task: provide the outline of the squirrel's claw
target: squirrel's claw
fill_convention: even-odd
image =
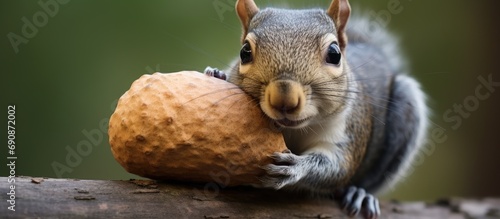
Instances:
[[[204,71],[204,75],[205,74],[209,76],[224,80],[226,80],[226,76],[224,72],[217,69],[218,68],[213,68],[209,66],[208,65]]]
[[[370,219],[376,219],[380,214],[380,209],[378,199],[373,196],[374,195],[368,194],[366,198],[365,199],[365,208],[363,212],[365,218]]]
[[[341,199],[341,207],[346,211],[348,215],[352,217],[358,215],[361,211],[364,216],[364,218],[369,219],[376,219],[380,215],[380,211],[378,199],[373,196],[373,195],[366,193],[364,189],[352,186],[347,189],[345,193]]]
[[[291,153],[279,153],[277,152],[270,156],[274,160],[274,164],[270,164],[263,167],[263,169],[267,172],[266,176],[261,178],[262,185],[269,188],[273,188],[277,190],[282,188],[288,185],[293,185],[297,183],[305,174],[303,168],[301,168],[302,157],[295,155]]]

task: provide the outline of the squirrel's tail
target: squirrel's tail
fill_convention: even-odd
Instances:
[[[352,15],[346,29],[349,44],[357,44],[355,43],[367,44],[380,49],[395,73],[402,73],[407,71],[407,64],[402,53],[401,52],[398,45],[399,40],[393,34],[389,33],[385,27],[388,24],[381,23],[377,18],[356,15]]]

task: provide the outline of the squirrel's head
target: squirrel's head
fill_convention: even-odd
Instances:
[[[334,115],[343,109],[346,104],[347,75],[348,67],[344,57],[344,50],[347,44],[347,40],[344,30],[350,14],[350,7],[347,0],[334,0],[326,11],[322,10],[287,10],[270,8],[261,10],[256,6],[253,0],[238,0],[236,4],[236,10],[243,27],[242,48],[240,54],[240,62],[238,74],[233,76],[232,81],[237,83],[243,90],[257,99],[263,112],[281,126],[287,128],[302,128],[310,124],[321,122],[324,118]]]

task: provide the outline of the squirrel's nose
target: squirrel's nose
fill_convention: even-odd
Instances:
[[[285,113],[292,113],[297,110],[297,109],[299,105],[299,99],[297,98],[292,97],[288,96],[282,96],[272,95],[270,98],[270,103],[271,107],[278,111]]]
[[[284,113],[293,113],[299,110],[301,106],[301,104],[303,97],[303,92],[302,88],[299,83],[289,80],[279,80],[270,84],[266,90],[266,95],[268,103],[274,110]]]

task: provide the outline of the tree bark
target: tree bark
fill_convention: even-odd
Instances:
[[[167,182],[160,182],[149,180],[114,180],[110,181],[104,180],[53,179],[45,178],[21,177],[15,178],[15,183],[9,183],[7,177],[0,177],[0,187],[3,198],[0,211],[1,218],[200,218],[204,219],[209,218],[348,218],[338,207],[334,201],[326,199],[310,198],[288,192],[251,188],[247,187],[223,188],[214,182],[203,185]],[[485,199],[481,200],[459,199],[443,199],[434,203],[416,202],[381,202],[382,214],[381,218],[483,218],[500,218],[500,199]],[[15,185],[15,211],[9,211],[10,201],[11,185]]]

